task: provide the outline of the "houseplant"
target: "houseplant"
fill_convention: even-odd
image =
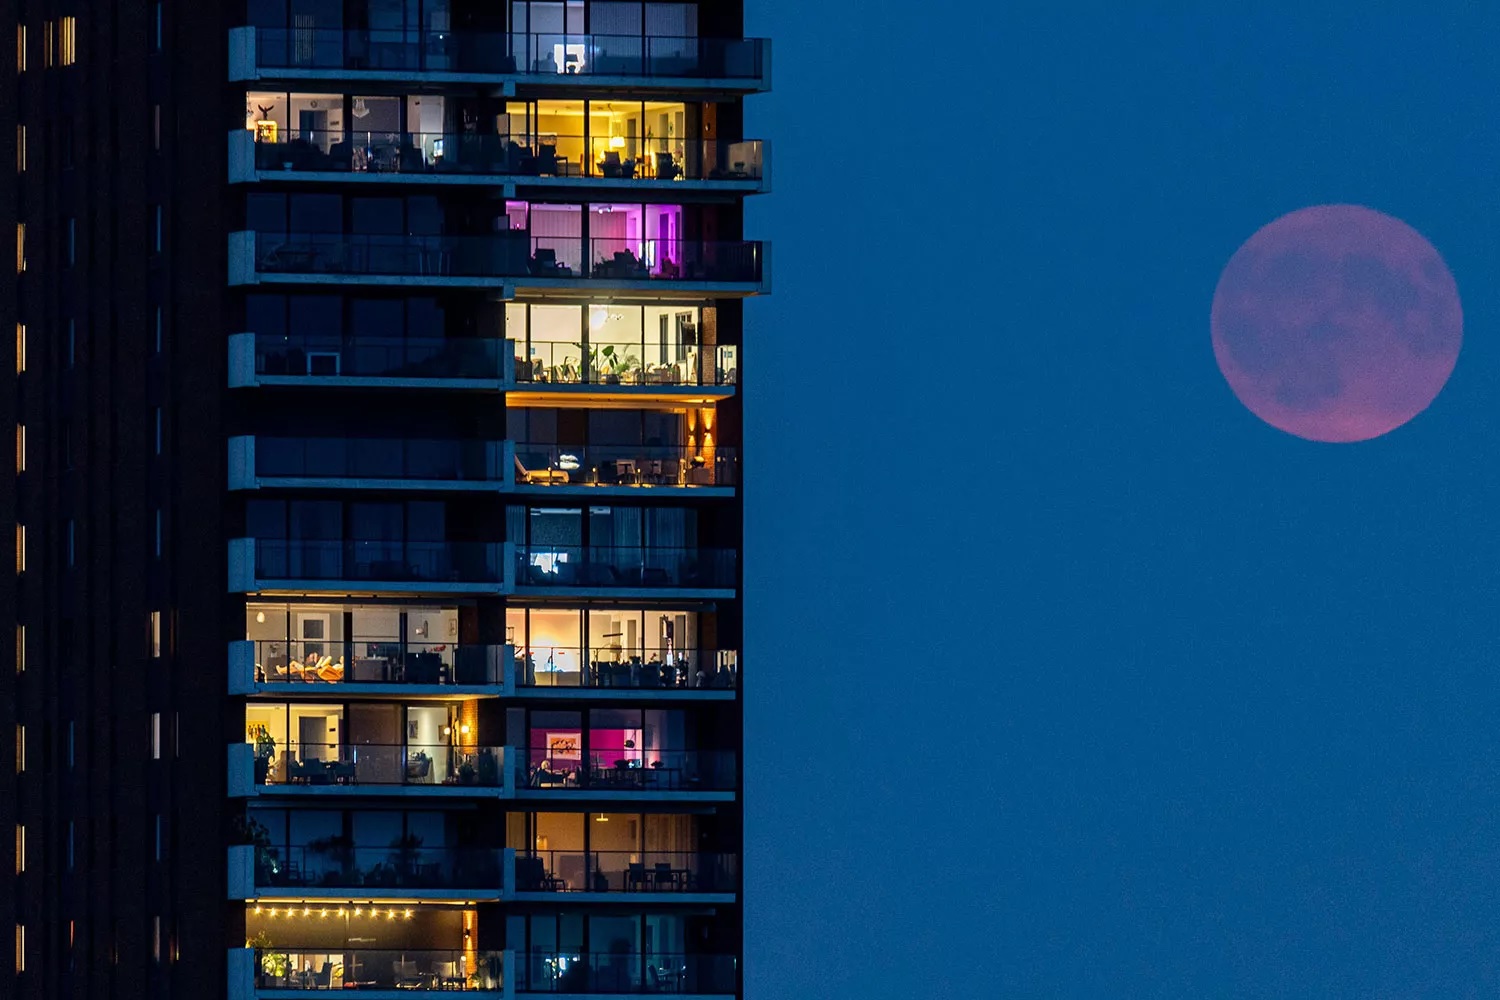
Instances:
[[[259,785],[267,783],[271,764],[274,759],[276,751],[276,741],[265,725],[257,725],[251,731],[255,748],[254,779],[255,784]]]
[[[254,949],[257,955],[263,988],[283,986],[290,966],[290,959],[287,953],[273,950],[273,944],[266,930],[262,930],[246,941],[246,947]]]
[[[323,872],[321,881],[326,885],[352,884],[354,873],[354,844],[348,835],[339,834],[313,840],[307,844],[307,850],[312,854],[330,859],[334,867]]]

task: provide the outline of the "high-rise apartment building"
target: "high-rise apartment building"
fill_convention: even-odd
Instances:
[[[16,421],[15,488],[0,490],[0,518],[12,521],[16,573],[0,582],[0,613],[13,619],[13,669],[0,668],[0,726],[13,727],[14,794],[0,796],[0,823],[14,828],[14,871],[0,905],[15,931],[15,971],[0,973],[0,996],[249,1000],[327,988],[380,997],[456,989],[486,997],[742,996],[741,445],[745,299],[769,290],[766,248],[743,233],[743,199],[769,187],[768,147],[743,131],[742,101],[769,86],[769,45],[744,36],[740,0],[12,0],[17,68],[0,100],[0,143],[14,143],[15,181],[0,197],[0,226],[15,229],[17,269],[0,268],[0,323],[15,323],[15,377],[0,380],[0,404]]]

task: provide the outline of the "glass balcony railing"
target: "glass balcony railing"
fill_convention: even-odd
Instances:
[[[656,649],[623,650],[617,647],[584,648],[534,646],[516,651],[516,685],[525,687],[621,688],[683,690],[732,690],[738,686],[738,655],[736,651],[679,649],[667,651]]]
[[[302,640],[260,640],[253,642],[255,678],[261,684],[318,684],[363,683],[410,685],[482,685],[502,683],[499,667],[504,645],[402,642],[389,638],[355,638],[347,640],[316,641]]]
[[[532,341],[529,347],[530,358],[516,357],[516,379],[523,383],[655,386],[684,385],[691,386],[734,385],[737,380],[738,348],[732,345],[686,349],[682,359],[674,361],[640,360],[652,356],[644,344],[613,344],[622,361],[610,363],[591,361],[580,343]]]
[[[505,754],[503,747],[455,747],[448,744],[385,744],[319,745],[299,743],[294,750],[277,754],[274,749],[257,754],[254,775],[257,784],[327,785],[404,785],[408,786],[463,785],[494,787],[501,785]]]
[[[559,587],[673,587],[726,589],[736,587],[736,551],[731,549],[614,547],[531,544],[517,546],[516,581],[521,586]]]
[[[255,578],[265,580],[336,580],[429,583],[500,584],[503,580],[503,545],[490,542],[420,541],[302,540],[255,539]]]
[[[656,851],[633,852],[615,851],[560,851],[550,850],[517,854],[516,861],[516,889],[520,892],[569,892],[734,893],[737,887],[738,857],[732,854]]]
[[[258,68],[361,71],[440,72],[501,75],[574,76],[618,76],[651,78],[757,80],[764,74],[766,40],[757,39],[566,34],[503,34],[456,31],[347,30],[308,28],[260,28],[255,30],[255,63]]]
[[[753,241],[701,241],[628,238],[598,238],[585,241],[577,237],[528,237],[520,230],[484,236],[382,235],[258,232],[254,234],[254,267],[262,274],[316,274],[400,277],[585,279],[602,282],[663,280],[668,281],[754,283],[762,281],[763,245]]]
[[[504,479],[501,442],[493,441],[442,439],[273,437],[257,436],[254,440],[255,475],[263,478],[369,479],[492,483]]]
[[[731,955],[677,954],[583,953],[563,954],[533,952],[516,956],[517,964],[522,966],[518,992],[580,994],[735,994],[738,961]]]
[[[504,953],[492,951],[438,950],[398,947],[375,949],[310,947],[256,949],[252,962],[258,989],[355,989],[435,991],[442,990],[501,990],[505,976]],[[317,913],[328,909],[331,919],[353,920],[355,924],[378,918],[371,916],[351,917],[353,906],[338,908],[317,907]],[[389,918],[382,910],[378,920],[398,922],[405,911],[397,908]]]
[[[588,761],[575,750],[571,755],[535,745],[530,752],[523,786],[536,789],[637,792],[732,791],[737,787],[736,755],[731,751],[693,750],[629,749],[604,753],[590,752]]]
[[[346,338],[309,335],[286,336],[257,334],[254,341],[256,374],[274,376],[421,379],[502,379],[506,355],[514,347],[501,339],[389,338],[358,336]]]
[[[470,848],[429,848],[397,842],[383,848],[353,846],[340,837],[298,846],[282,845],[256,848],[256,887],[297,889],[321,887],[354,888],[360,887],[381,890],[446,889],[497,890],[502,886],[502,852],[494,849]]]
[[[762,140],[658,140],[619,136],[537,136],[430,132],[370,132],[354,129],[348,131],[293,129],[279,134],[276,140],[260,139],[254,146],[255,169],[262,171],[478,175],[522,177],[575,177],[616,180],[700,181],[704,180],[751,181],[763,178],[765,148]]]
[[[516,478],[518,485],[554,486],[558,485],[636,487],[731,487],[737,484],[737,463],[734,449],[717,447],[708,450],[677,446],[615,445],[564,445],[545,443],[517,442],[515,446]]]

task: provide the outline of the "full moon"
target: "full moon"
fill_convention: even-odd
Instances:
[[[1238,399],[1262,421],[1298,437],[1321,442],[1353,442],[1374,439],[1410,421],[1434,400],[1454,370],[1462,340],[1462,311],[1456,284],[1440,254],[1422,235],[1401,220],[1355,205],[1322,205],[1301,209],[1276,219],[1252,235],[1229,260],[1218,282],[1211,309],[1212,343],[1218,366]]]

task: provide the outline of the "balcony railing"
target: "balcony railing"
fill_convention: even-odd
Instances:
[[[688,349],[684,360],[666,362],[638,360],[649,356],[643,342],[638,345],[611,343],[623,360],[613,363],[591,363],[579,343],[569,343],[533,341],[529,346],[530,358],[524,359],[518,356],[515,363],[517,381],[524,383],[656,386],[684,385],[688,386],[733,385],[737,380],[738,348],[730,345]]]
[[[581,893],[614,892],[672,893],[734,893],[737,887],[738,855],[700,852],[536,851],[516,856],[516,891],[521,892],[558,892]]]
[[[347,30],[307,28],[255,28],[255,67],[262,69],[435,72],[500,75],[643,77],[669,79],[759,80],[765,73],[767,41],[759,39],[563,34],[504,34],[451,31]]]
[[[254,334],[254,371],[257,376],[332,378],[441,379],[475,379],[498,380],[504,378],[507,354],[515,348],[501,339],[392,338],[357,335],[346,338],[322,336],[315,334],[285,336]]]
[[[560,954],[529,953],[515,956],[522,969],[518,992],[580,994],[735,994],[738,961],[731,955],[675,954],[622,954],[618,953]]]
[[[536,136],[429,132],[371,132],[354,129],[349,131],[291,129],[273,141],[264,139],[254,143],[254,164],[258,171],[424,175],[477,175],[673,181],[755,181],[763,178],[766,145],[760,140],[661,140],[619,136]]]
[[[255,882],[259,888],[365,888],[386,890],[445,889],[500,890],[502,883],[503,852],[495,849],[471,848],[425,848],[397,843],[383,848],[357,847],[332,838],[322,843],[260,847],[256,849]]]
[[[273,437],[254,437],[254,474],[262,478],[373,479],[448,482],[496,483],[506,479],[502,462],[503,448],[501,442],[456,439]]]
[[[729,589],[736,586],[736,551],[731,549],[685,548],[652,548],[549,545],[534,543],[518,546],[516,552],[516,579],[519,586],[546,587],[622,587],[626,588],[663,587],[710,589]]]
[[[252,969],[257,989],[339,990],[357,989],[433,991],[444,990],[501,990],[506,970],[503,951],[427,950],[415,948],[357,949],[306,948],[267,948],[254,950]]]
[[[541,486],[686,487],[732,487],[738,482],[735,449],[719,447],[707,449],[677,446],[615,445],[565,445],[546,443],[517,442],[515,446],[517,484]]]
[[[492,279],[513,278],[590,280],[603,283],[626,281],[672,281],[722,283],[758,283],[762,281],[763,245],[753,241],[709,241],[598,237],[585,242],[581,237],[554,236],[529,238],[520,229],[490,235],[380,235],[258,232],[254,234],[254,270],[262,274]]]
[[[631,749],[602,753],[590,751],[587,762],[576,752],[571,756],[537,745],[530,750],[524,786],[534,789],[634,792],[732,791],[737,788],[736,756],[732,751]]]
[[[411,786],[466,785],[495,788],[503,785],[504,747],[455,747],[448,744],[368,744],[315,746],[303,742],[294,751],[276,755],[274,748],[256,753],[254,778],[256,784],[323,785],[402,785]]]
[[[378,581],[431,584],[450,583],[498,585],[504,581],[503,545],[489,542],[435,541],[294,540],[254,539],[254,576],[261,580]]]
[[[524,687],[614,688],[680,690],[732,690],[738,686],[738,655],[736,651],[677,649],[667,652],[645,649],[623,650],[616,647],[584,648],[534,646],[516,652],[516,685]]]
[[[254,679],[260,684],[320,684],[363,683],[406,685],[499,685],[503,680],[501,659],[507,647],[500,645],[401,642],[391,638],[353,638],[346,640],[312,641],[291,639],[254,641],[253,645]]]

